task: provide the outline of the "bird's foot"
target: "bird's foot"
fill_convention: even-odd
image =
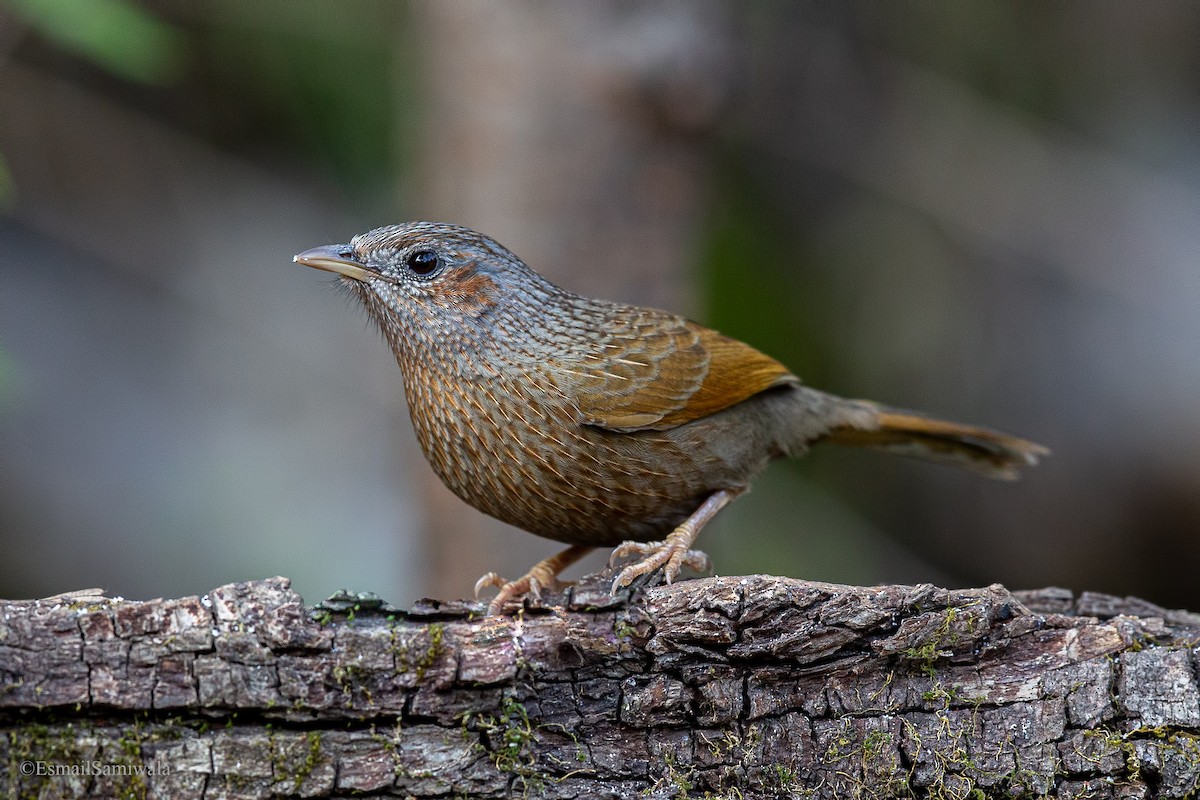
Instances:
[[[473,588],[477,599],[482,590],[488,587],[494,587],[500,589],[489,604],[487,614],[493,616],[501,614],[505,606],[513,600],[529,596],[536,601],[540,601],[542,589],[557,590],[571,583],[559,581],[556,577],[542,574],[535,568],[521,578],[513,581],[507,581],[494,572],[490,572],[480,577]]]
[[[612,593],[629,586],[637,579],[661,569],[665,583],[671,584],[684,566],[701,573],[711,572],[711,560],[704,552],[687,548],[690,542],[674,541],[669,537],[666,541],[645,543],[628,541],[616,546],[610,558],[610,566],[623,559],[636,555],[640,560],[624,568],[613,582]]]
[[[644,543],[628,541],[616,546],[610,559],[610,567],[614,561],[632,555],[642,556],[642,560],[624,568],[613,582],[612,593],[629,586],[632,582],[661,568],[665,583],[670,584],[678,574],[682,566],[686,565],[699,572],[711,572],[711,563],[707,555],[691,548],[700,530],[725,506],[745,490],[740,488],[728,488],[713,492],[697,509],[661,542]]]
[[[531,595],[535,601],[540,599],[542,590],[557,590],[573,583],[560,581],[557,576],[564,569],[576,561],[593,548],[576,545],[537,563],[523,577],[513,581],[506,581],[493,571],[480,577],[474,587],[476,599],[484,588],[495,587],[499,589],[498,594],[489,603],[487,612],[488,616],[495,616],[502,613],[505,606],[513,600]]]

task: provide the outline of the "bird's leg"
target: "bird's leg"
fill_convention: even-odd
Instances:
[[[703,504],[661,542],[625,542],[614,549],[610,563],[630,555],[643,556],[642,560],[623,569],[614,581],[612,588],[613,592],[630,585],[636,579],[662,567],[665,582],[670,585],[684,564],[698,571],[707,571],[710,567],[709,559],[704,553],[690,549],[701,529],[725,506],[738,496],[744,490],[722,489],[709,496]]]
[[[564,550],[535,564],[522,578],[507,582],[494,572],[490,572],[481,577],[475,584],[474,590],[476,598],[483,588],[490,586],[499,588],[499,592],[488,605],[488,616],[499,615],[506,604],[512,599],[530,593],[535,599],[539,599],[541,590],[545,588],[554,588],[560,585],[557,577],[560,572],[579,560],[594,548],[582,545],[573,545]]]

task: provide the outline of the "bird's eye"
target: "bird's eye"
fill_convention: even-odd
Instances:
[[[406,266],[415,274],[419,276],[428,276],[438,269],[440,262],[438,255],[434,252],[430,250],[417,250],[408,255],[405,261]]]

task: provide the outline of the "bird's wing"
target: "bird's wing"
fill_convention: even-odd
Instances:
[[[666,312],[641,309],[603,339],[601,346],[570,365],[567,393],[576,405],[585,424],[620,432],[669,429],[723,410],[769,388],[799,381],[782,364],[741,342]]]

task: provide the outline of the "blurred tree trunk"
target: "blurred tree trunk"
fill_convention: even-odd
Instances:
[[[705,133],[725,101],[731,77],[732,40],[721,8],[714,4],[637,5],[612,2],[508,2],[479,4],[422,3],[413,7],[411,44],[419,56],[404,62],[417,70],[423,106],[413,188],[402,186],[406,216],[464,224],[493,236],[554,282],[581,293],[685,311],[693,306],[687,281],[706,207]],[[481,573],[494,569],[513,579],[550,550],[547,546],[473,510],[451,495],[429,470],[422,470],[432,568],[427,588],[451,595],[463,592]]]

